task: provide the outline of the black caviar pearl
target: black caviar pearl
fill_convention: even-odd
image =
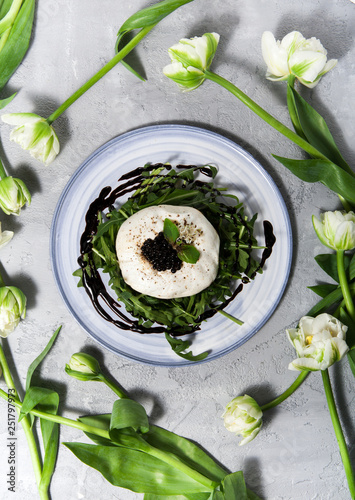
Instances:
[[[170,270],[173,274],[180,269],[182,265],[182,261],[178,257],[177,251],[173,247],[166,239],[162,231],[153,239],[149,238],[142,244],[141,250],[143,255],[152,265],[154,270],[161,271]]]

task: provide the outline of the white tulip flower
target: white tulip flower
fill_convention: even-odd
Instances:
[[[18,326],[20,319],[24,319],[26,314],[26,298],[22,291],[15,287],[9,286],[5,286],[0,288],[0,337],[6,338]]]
[[[209,69],[218,46],[219,36],[217,33],[207,33],[202,36],[189,39],[183,38],[176,44],[169,48],[168,52],[171,59],[171,64],[163,68],[163,73],[169,78],[176,82],[182,90],[187,91],[193,90],[202,84],[205,79],[204,72]]]
[[[274,36],[271,32],[267,31],[262,34],[262,52],[264,60],[267,65],[267,70],[266,77],[271,81],[287,80],[291,74],[298,79],[302,84],[310,88],[315,87],[322,76],[333,68],[337,64],[337,59],[327,60],[327,52],[319,40],[313,37],[309,39],[304,38],[300,32],[294,31],[285,36],[281,41],[276,41]]]
[[[246,395],[235,398],[229,402],[222,416],[224,420],[224,425],[227,430],[243,437],[242,441],[238,444],[241,446],[253,440],[259,432],[262,424],[262,419],[263,413],[257,402],[251,397]]]
[[[8,176],[0,180],[0,208],[8,215],[20,215],[21,209],[26,203],[31,204],[31,195],[25,184],[22,180]]]
[[[320,215],[320,220],[314,216],[312,218],[313,225],[316,233],[321,242],[326,246],[335,250],[351,250],[355,248],[355,213],[351,211],[347,212],[343,211],[328,211]]]
[[[309,316],[302,317],[297,328],[285,330],[290,341],[296,350],[298,357],[288,365],[290,370],[301,371],[305,370],[310,371],[326,370],[329,366],[342,359],[344,355],[348,352],[349,348],[346,342],[346,334],[348,327],[331,315],[326,313],[323,313],[314,318]]]
[[[32,113],[12,113],[6,114],[1,117],[5,123],[16,126],[11,132],[10,139],[20,145],[24,150],[28,150],[33,157],[41,161],[47,166],[56,158],[60,150],[60,146],[58,138],[52,126],[48,124],[45,118]]]
[[[1,228],[1,221],[0,223],[0,248],[1,248],[7,244],[13,238],[14,234],[14,232],[5,230],[6,231],[2,231]]]

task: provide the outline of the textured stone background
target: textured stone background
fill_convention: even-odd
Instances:
[[[323,250],[312,229],[311,215],[340,206],[336,196],[321,185],[307,185],[288,173],[271,155],[302,157],[298,149],[263,123],[230,94],[208,82],[192,93],[180,93],[175,85],[162,75],[162,67],[169,62],[166,49],[181,38],[213,31],[220,33],[222,39],[212,69],[233,82],[282,121],[288,123],[285,101],[285,86],[266,81],[260,46],[262,31],[271,30],[278,39],[293,30],[300,30],[305,37],[317,36],[328,50],[329,57],[339,59],[338,66],[313,90],[303,89],[303,94],[325,117],[347,161],[354,165],[355,53],[355,5],[348,0],[225,0],[221,2],[195,0],[165,19],[140,45],[137,52],[148,79],[143,84],[122,67],[117,67],[68,110],[55,124],[62,146],[61,154],[51,166],[45,168],[8,140],[8,126],[1,125],[1,155],[10,174],[23,178],[33,194],[33,202],[18,218],[1,216],[3,228],[15,230],[15,238],[1,253],[1,269],[7,282],[21,287],[28,297],[28,316],[4,345],[16,364],[16,378],[24,385],[27,367],[43,348],[57,325],[63,324],[62,333],[40,371],[39,382],[57,389],[61,396],[60,414],[74,418],[82,413],[110,411],[113,396],[103,385],[69,380],[63,369],[73,352],[84,350],[97,354],[107,369],[133,397],[145,405],[155,423],[195,440],[232,471],[243,470],[248,484],[263,498],[275,500],[329,500],[350,498],[319,374],[311,375],[293,397],[265,415],[263,430],[253,442],[243,448],[238,446],[238,438],[224,429],[221,418],[222,409],[232,397],[247,392],[263,404],[284,391],[296,376],[286,368],[294,353],[285,336],[284,329],[295,324],[317,299],[307,287],[325,278],[312,258]],[[127,361],[101,348],[86,335],[67,311],[54,282],[49,255],[49,236],[52,217],[59,196],[71,176],[86,157],[112,137],[144,125],[161,123],[183,123],[205,127],[229,137],[255,156],[275,179],[288,207],[295,241],[291,275],[284,295],[276,311],[264,327],[242,347],[216,361],[182,368],[158,368]],[[6,112],[33,112],[47,116],[105,63],[112,55],[117,30],[129,15],[150,3],[143,0],[75,0],[48,0],[38,2],[33,40],[25,60],[8,84],[7,95],[18,89],[18,95]],[[112,499],[129,500],[143,497],[109,485],[99,474],[80,463],[65,447],[61,446],[51,489],[52,499]],[[6,404],[0,404],[0,497],[4,499],[38,498],[26,442],[20,426],[18,430],[16,494],[8,493],[6,486]],[[330,369],[347,442],[354,443],[354,380],[346,361]],[[80,432],[66,427],[61,429],[61,441],[85,441]]]

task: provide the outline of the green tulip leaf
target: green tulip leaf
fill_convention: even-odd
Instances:
[[[355,378],[355,349],[351,349],[347,354],[347,358],[349,362],[350,367]]]
[[[30,39],[31,35],[34,15],[35,0],[25,0],[18,14],[12,27],[6,42],[0,53],[0,90],[3,88],[22,61],[28,49]]]
[[[197,494],[181,495],[163,495],[149,494],[145,494],[143,500],[211,500],[212,497],[211,497],[210,493],[195,493]]]
[[[53,345],[61,329],[61,325],[53,334],[51,338],[46,346],[43,350],[30,365],[27,372],[26,385],[26,391],[28,390],[31,385],[32,377],[34,372],[39,365],[48,353],[51,348]]]
[[[94,415],[82,416],[77,420],[87,425],[95,427],[101,429],[105,430],[108,432],[110,428],[111,414],[103,414],[99,415]],[[116,444],[109,439],[90,433],[84,431],[85,435],[90,439],[96,444],[106,446],[116,446]]]
[[[165,217],[163,231],[165,237],[170,244],[174,244],[178,238],[180,233],[178,228],[170,219],[166,218]]]
[[[144,436],[146,441],[151,445],[166,452],[171,453],[178,457],[181,461],[185,463],[193,469],[196,470],[213,481],[219,482],[227,475],[227,471],[220,466],[202,449],[192,441],[167,430],[153,425],[151,425],[149,432]]]
[[[355,177],[330,161],[317,159],[301,160],[297,160],[280,157],[276,155],[272,156],[303,181],[312,183],[317,182],[321,182],[331,190],[340,195],[353,204],[355,204]]]
[[[118,447],[99,446],[85,443],[69,443],[63,443],[85,464],[97,470],[112,484],[139,493],[150,493],[158,495],[172,495],[197,493],[209,491],[207,487],[201,484],[177,469],[154,457],[146,453],[139,451],[126,448]]]
[[[10,96],[11,97],[5,98],[0,100],[0,109],[4,109],[13,99],[16,95],[17,94],[15,91],[15,93]]]
[[[323,298],[324,298],[334,291],[338,288],[338,285],[328,284],[323,284],[319,285],[312,286],[306,287],[311,290],[318,295]]]
[[[295,89],[288,85],[288,92],[292,94],[295,110],[298,120],[294,117],[297,132],[298,134],[300,129],[303,132],[301,136],[306,138],[308,142],[312,145],[332,162],[348,172],[351,171],[350,167],[345,161],[340,152],[335,142],[323,117],[306,101],[301,97]]]
[[[315,316],[324,312],[328,312],[328,309],[336,304],[342,300],[342,292],[339,286],[336,289],[332,291],[315,305],[310,309],[306,315],[311,316]]]
[[[239,471],[228,475],[223,479],[222,484],[224,495],[224,500],[236,500],[234,499],[243,500],[248,500],[247,490],[246,485],[244,479],[243,472]]]
[[[183,244],[183,245],[177,247],[178,255],[179,259],[184,262],[192,264],[195,264],[198,260],[200,256],[200,252],[192,245]]]
[[[164,0],[137,12],[126,20],[118,31],[115,49],[116,53],[117,53],[128,43],[130,32],[137,29],[152,28],[167,16],[181,6],[191,2],[192,0]],[[130,66],[124,59],[121,63],[130,71],[141,80],[145,80],[146,79]]]
[[[26,392],[22,405],[19,417],[20,422],[29,412],[35,408],[40,409],[45,412],[55,414],[57,411],[59,402],[59,398],[58,393],[49,389],[41,387],[31,386]]]
[[[355,252],[352,256],[349,266],[349,271],[348,269],[349,275],[349,280],[351,281],[355,279]]]
[[[315,257],[316,262],[321,268],[325,272],[335,281],[339,284],[339,280],[337,264],[337,258],[335,252],[330,254],[320,254]],[[349,267],[350,263],[350,258],[348,255],[344,255],[344,266],[346,271]]]
[[[149,426],[148,418],[145,410],[143,406],[135,401],[127,398],[115,400],[113,407],[110,424],[110,430],[116,430],[128,428],[132,428],[137,431],[144,433],[148,432]]]
[[[303,132],[299,118],[296,106],[295,98],[293,90],[293,89],[288,83],[287,88],[287,102],[289,114],[293,125],[296,132],[299,136],[306,140],[308,140],[307,139]]]
[[[347,332],[346,333],[346,342],[349,347],[349,349],[354,349],[355,347],[355,322],[343,307],[341,307],[340,310],[339,318],[341,322],[345,324],[348,328]]]

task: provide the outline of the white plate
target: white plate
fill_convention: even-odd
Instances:
[[[202,325],[201,330],[190,336],[193,354],[197,354],[207,350],[211,352],[205,361],[213,360],[233,350],[245,342],[262,327],[274,311],[284,291],[290,268],[292,252],[292,238],[289,217],[283,200],[272,178],[253,157],[236,144],[222,136],[204,129],[189,126],[172,124],[146,127],[129,132],[113,139],[94,152],[76,171],[62,193],[54,214],[51,230],[51,255],[53,272],[62,297],[73,316],[87,333],[101,345],[118,354],[134,361],[163,366],[180,366],[192,363],[174,354],[164,336],[159,334],[142,334],[121,330],[105,320],[96,312],[83,288],[77,288],[77,279],[71,275],[78,267],[79,243],[85,224],[85,215],[89,205],[105,186],[115,187],[121,175],[147,163],[170,162],[173,166],[179,163],[201,165],[209,163],[218,167],[217,183],[228,186],[228,191],[237,195],[245,205],[246,213],[250,216],[258,212],[258,218],[255,227],[255,234],[260,244],[264,243],[262,224],[264,218],[272,223],[276,237],[276,243],[262,275],[257,275],[254,281],[246,285],[244,289],[228,307],[226,311],[242,320],[244,324],[240,326],[218,313]]]

